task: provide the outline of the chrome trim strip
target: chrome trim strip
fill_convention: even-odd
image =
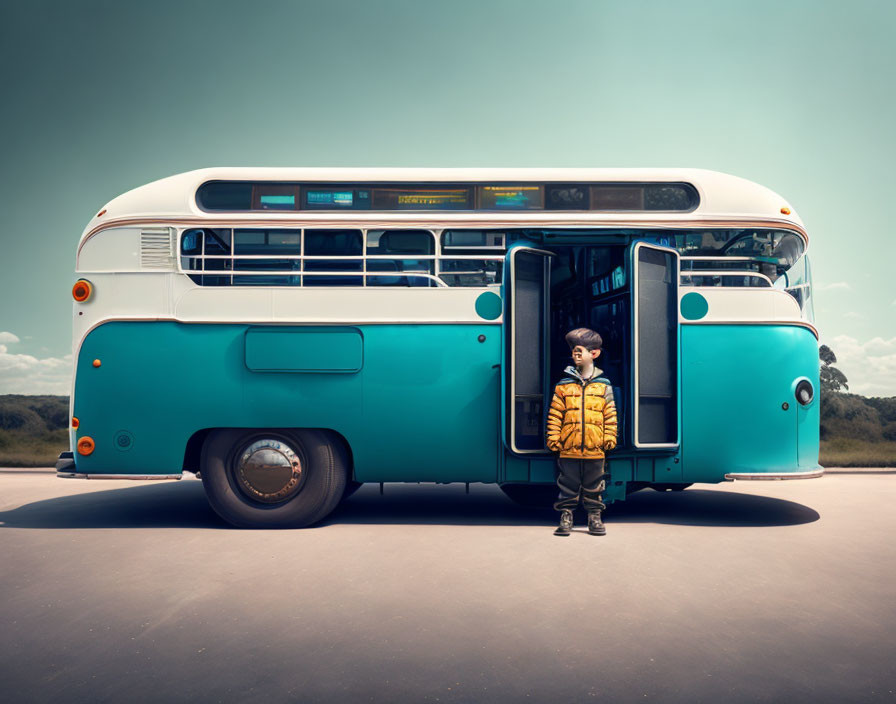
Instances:
[[[743,480],[778,480],[818,478],[824,474],[824,468],[802,472],[748,473],[726,473],[724,477],[726,481]]]
[[[57,478],[101,479],[130,480],[180,480],[183,474],[153,475],[137,475],[115,474],[89,474],[74,472],[57,472]]]
[[[797,326],[807,328],[818,340],[819,334],[816,328],[811,324],[805,321],[790,321],[786,320],[776,321],[746,320],[733,321],[717,320],[711,320],[707,321],[680,321],[680,325],[767,325],[790,326]]]

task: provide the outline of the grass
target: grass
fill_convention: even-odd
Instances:
[[[820,465],[827,467],[896,467],[896,442],[892,441],[867,442],[856,438],[834,438],[820,442]]]
[[[0,467],[54,467],[60,453],[69,449],[68,431],[63,429],[43,432],[39,435],[35,436],[8,430],[0,430]]]

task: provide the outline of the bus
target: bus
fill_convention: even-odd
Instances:
[[[613,384],[619,421],[618,447],[608,455],[605,502],[609,505],[640,489],[680,490],[692,484],[751,479],[790,479],[819,477],[819,336],[814,326],[807,230],[791,206],[775,192],[739,177],[699,169],[635,169],[209,168],[172,176],[129,191],[106,204],[87,225],[78,244],[74,287],[70,450],[57,461],[58,477],[168,479],[199,473],[210,504],[224,520],[241,527],[302,527],[318,523],[363,482],[494,483],[517,502],[548,502],[554,493],[555,459],[545,446],[545,418],[554,384],[571,358],[563,336],[570,328],[593,327],[605,340],[598,365]]]

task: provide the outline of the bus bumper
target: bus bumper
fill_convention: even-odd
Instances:
[[[55,466],[57,473],[57,478],[107,479],[151,480],[164,480],[181,479],[183,474],[150,475],[96,474],[79,473],[76,470],[73,452],[69,451],[60,453]]]
[[[824,468],[802,472],[768,472],[746,473],[728,473],[724,475],[725,480],[731,481],[738,480],[775,480],[798,479],[805,479],[821,477],[824,473]]]

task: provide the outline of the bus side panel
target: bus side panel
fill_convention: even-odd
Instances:
[[[181,472],[186,441],[199,429],[221,427],[328,427],[344,435],[352,449],[356,479],[363,481],[496,481],[497,471],[499,329],[493,325],[379,325],[355,327],[363,337],[363,365],[361,371],[290,372],[252,371],[246,365],[246,333],[250,326],[164,322],[110,322],[96,328],[85,339],[78,357],[73,410],[80,422],[76,437],[92,436],[97,446],[90,456],[75,455],[78,473],[140,474],[168,474]],[[291,327],[279,329],[299,336],[322,328]]]
[[[817,467],[818,439],[818,346],[815,336],[805,327],[788,325],[703,325],[682,325],[682,436],[683,480],[687,482],[719,482],[727,472],[797,472]],[[816,400],[806,408],[799,407],[794,394],[795,383],[801,377],[809,377],[815,389]]]

